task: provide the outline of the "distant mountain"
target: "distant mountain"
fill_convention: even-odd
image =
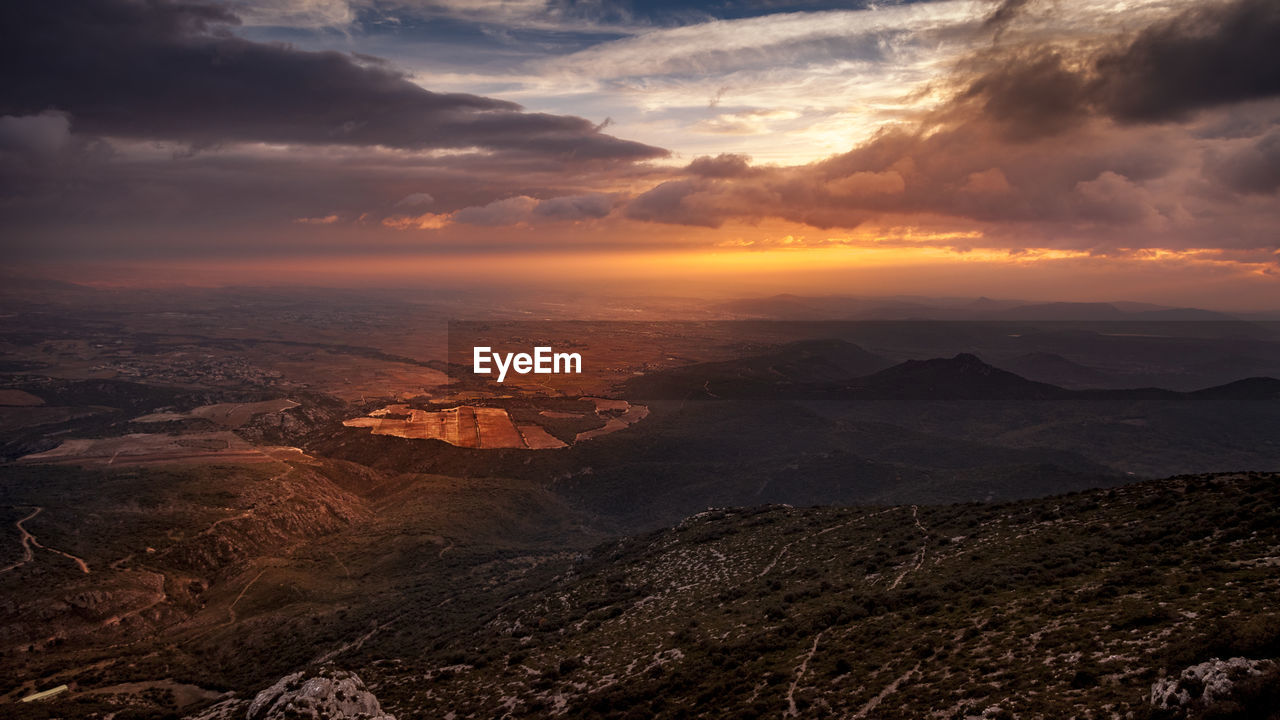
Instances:
[[[1268,377],[1256,377],[1237,381],[1220,386],[1213,387],[1189,393],[1191,397],[1220,400],[1280,400],[1280,380]]]
[[[1096,401],[1248,399],[1279,381],[1258,378],[1191,393],[1155,388],[1130,376],[1113,375],[1052,353],[1030,353],[1001,361],[1003,368],[986,362],[970,352],[951,357],[907,361],[897,364],[847,341],[834,339],[802,341],[783,345],[764,354],[725,361],[701,363],[653,372],[622,383],[621,395],[634,400],[678,399],[682,400],[737,399],[768,397],[823,400],[1018,401]],[[1245,369],[1265,369],[1258,360]],[[1240,377],[1225,370],[1217,375]]]
[[[1194,308],[1170,308],[1134,303],[1084,303],[1056,302],[1054,303],[1028,304],[1004,309],[996,309],[984,314],[984,319],[1027,321],[1158,321],[1198,322],[1211,321],[1238,321],[1237,317],[1224,313]]]
[[[1194,308],[1172,308],[1136,303],[1084,303],[1057,302],[1053,303],[1029,304],[998,310],[988,316],[993,319],[1011,320],[1068,321],[1103,321],[1124,320],[1193,322],[1198,321],[1235,321],[1239,319],[1229,314]]]
[[[1227,356],[1212,358],[1208,360],[1190,365],[1187,369],[1190,374],[1203,380],[1202,385],[1223,384],[1252,377],[1269,377],[1280,376],[1280,359],[1241,354],[1235,354]]]
[[[1271,401],[1280,389],[1280,380],[1260,378],[1190,393],[1150,387],[1069,389],[1033,380],[994,366],[967,352],[947,358],[908,361],[858,377],[840,377],[841,368],[823,354],[862,356],[847,342],[807,343],[805,362],[783,361],[793,351],[786,345],[763,357],[697,365],[655,373],[623,383],[620,394],[653,407],[651,419],[606,444],[574,451],[596,474],[572,481],[565,489],[595,511],[659,517],[711,497],[765,497],[792,504],[872,499],[896,503],[908,498],[983,499],[1038,494],[1046,489],[1095,486],[1125,475],[1155,476],[1242,468],[1280,470],[1280,403]],[[1026,359],[1045,368],[1087,376],[1089,369],[1056,355]],[[650,479],[641,494],[631,494],[626,465],[643,464]],[[626,496],[622,506],[601,506]]]
[[[784,294],[763,298],[747,298],[728,301],[711,306],[713,310],[756,319],[792,320],[953,320],[1069,322],[1146,321],[1165,322],[1239,321],[1238,317],[1225,313],[1194,308],[1174,308],[1144,303],[1124,302],[1066,302],[1030,303],[1014,300],[994,300],[985,296],[969,301],[948,298],[809,296]]]
[[[844,340],[831,340],[822,339],[795,342],[772,354],[748,359],[743,367],[750,373],[766,373],[771,377],[781,377],[794,382],[843,381],[850,377],[872,373],[891,366],[892,362]]]
[[[774,319],[816,320],[845,319],[855,316],[866,307],[864,302],[855,298],[831,297],[805,297],[789,294],[782,294],[764,298],[747,298],[728,301],[713,306],[714,310],[755,318]]]
[[[1020,301],[996,300],[984,296],[978,298],[968,305],[969,309],[982,312],[992,312],[1007,309],[1021,305]]]
[[[993,319],[1010,320],[1072,321],[1081,321],[1118,320],[1127,318],[1125,313],[1110,303],[1079,303],[1060,302],[1024,305],[998,312]]]
[[[1229,314],[1213,311],[1191,308],[1171,308],[1130,313],[1130,318],[1142,320],[1195,322],[1206,321],[1237,321],[1240,319]]]
[[[1061,398],[1069,394],[1066,390],[1049,384],[1032,381],[985,363],[975,355],[963,353],[950,358],[905,362],[853,382],[853,388],[856,396],[883,399],[976,400],[1041,400]]]
[[[1028,379],[1069,388],[1091,388],[1114,387],[1117,382],[1116,378],[1100,370],[1074,362],[1058,354],[1045,352],[1036,352],[1015,357],[997,363],[1000,367]]]
[[[724,399],[774,395],[835,397],[831,393],[868,399],[929,399],[934,400],[989,399],[1041,400],[1061,397],[1069,391],[1044,383],[1032,381],[988,364],[972,354],[963,353],[951,358],[911,360],[896,365],[849,342],[838,340],[814,340],[786,344],[765,355],[718,362],[703,363],[657,372],[625,382],[624,394],[632,399],[679,398]]]
[[[663,371],[629,380],[626,384],[626,396],[636,398],[737,397],[793,391],[803,387],[841,385],[857,377],[871,374],[891,366],[893,362],[842,340],[808,340],[786,344],[766,354],[727,361],[702,363]]]

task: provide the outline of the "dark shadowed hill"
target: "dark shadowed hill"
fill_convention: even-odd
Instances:
[[[1125,318],[1126,314],[1114,305],[1109,303],[1083,303],[1059,302],[1054,303],[1028,304],[1000,311],[995,316],[1000,319],[1011,320],[1074,321],[1105,321]]]
[[[1042,382],[1067,388],[1093,388],[1116,387],[1121,381],[1106,372],[1075,362],[1055,353],[1039,352],[1021,355],[997,362],[997,366],[1031,380]]]
[[[769,353],[726,361],[701,363],[662,371],[626,381],[625,395],[641,399],[683,399],[691,397],[744,397],[792,392],[804,392],[816,386],[839,386],[855,378],[889,368],[893,362],[842,340],[807,340],[786,344]]]
[[[415,718],[445,715],[611,718],[760,718],[775,717],[922,718],[1089,718],[1098,707],[1131,718],[1268,718],[1275,709],[1280,651],[1280,617],[1272,601],[1276,589],[1275,548],[1280,542],[1280,477],[1239,473],[1229,476],[1172,478],[1113,489],[998,505],[721,509],[702,513],[670,529],[602,545],[544,585],[517,592],[481,623],[428,650],[385,663],[387,650],[374,643],[350,660],[390,712]],[[1150,705],[1153,683],[1216,657],[1256,671],[1251,680],[1227,683],[1216,696],[1159,711]],[[414,647],[411,639],[398,637],[396,647]]]
[[[364,429],[338,428],[308,449],[388,472],[413,472],[475,477],[515,477],[548,484],[573,506],[620,530],[659,527],[711,505],[785,504],[941,502],[1008,500],[1113,485],[1128,478],[1239,469],[1280,470],[1280,403],[1273,399],[1280,380],[1256,379],[1188,394],[1163,389],[1069,390],[1029,380],[989,365],[972,354],[903,363],[860,377],[845,374],[884,361],[844,341],[815,341],[784,346],[759,356],[653,372],[622,383],[619,395],[649,408],[649,417],[623,431],[554,451],[484,450],[454,447],[442,442],[369,435]]]
[[[1192,393],[1194,397],[1200,398],[1226,400],[1231,399],[1253,401],[1280,401],[1280,380],[1267,377],[1260,377],[1241,380],[1217,387],[1208,388]]]
[[[963,353],[951,358],[943,358],[920,361],[908,361],[853,382],[853,393],[856,397],[880,399],[989,400],[1033,401],[1059,399],[1067,396],[1069,392],[1052,385],[1031,381],[1010,372],[991,366],[972,354]]]

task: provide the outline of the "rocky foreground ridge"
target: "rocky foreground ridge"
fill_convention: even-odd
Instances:
[[[383,712],[378,700],[355,673],[330,667],[325,667],[317,670],[292,673],[256,695],[251,702],[230,698],[213,706],[189,720],[397,720],[393,715]]]
[[[1261,694],[1280,694],[1280,667],[1273,661],[1236,657],[1225,660],[1215,658],[1188,667],[1176,676],[1159,680],[1152,685],[1150,704],[1158,710],[1168,711],[1174,718],[1206,714],[1212,716],[1229,716],[1249,711],[1249,706],[1262,701]]]

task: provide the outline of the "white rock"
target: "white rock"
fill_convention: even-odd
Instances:
[[[383,712],[377,699],[354,673],[340,670],[324,669],[311,676],[301,672],[288,675],[256,696],[246,714],[247,720],[281,720],[285,718],[313,718],[317,720],[395,720],[394,716]]]
[[[1235,685],[1248,676],[1261,675],[1270,662],[1237,657],[1226,660],[1214,659],[1186,668],[1176,677],[1161,679],[1152,684],[1150,704],[1156,708],[1167,709],[1181,708],[1196,700],[1206,706],[1225,700],[1232,695]]]

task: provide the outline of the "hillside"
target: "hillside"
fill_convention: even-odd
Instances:
[[[689,366],[672,368],[628,380],[625,384],[627,394],[646,399],[726,398],[776,395],[781,392],[804,392],[816,386],[839,385],[853,378],[869,375],[890,368],[893,363],[854,344],[839,340],[811,340],[789,343],[767,353],[725,361],[699,363]]]
[[[853,382],[853,392],[858,398],[875,399],[908,399],[992,401],[1006,400],[1025,401],[1056,400],[1069,396],[1069,392],[1055,386],[1028,380],[1013,373],[991,366],[972,354],[962,353],[950,358],[938,358],[920,361],[910,360]]]
[[[1214,657],[1275,658],[1280,655],[1280,618],[1273,601],[1280,584],[1276,569],[1280,536],[1280,477],[1271,473],[1171,478],[1119,488],[1006,504],[869,508],[762,508],[707,511],[668,530],[602,545],[543,587],[519,592],[483,624],[422,652],[392,659],[374,645],[347,659],[397,718],[458,717],[802,717],[947,718],[1184,717],[1150,708],[1151,687],[1162,677]],[[1214,717],[1263,717],[1277,690],[1253,685],[1216,707]]]
[[[396,342],[315,328],[218,336],[236,317],[160,313],[121,343],[116,330],[33,322],[0,401],[6,433],[0,452],[0,704],[10,718],[226,717],[288,718],[299,707],[359,707],[398,717],[655,716],[895,717],[1089,717],[1063,709],[1106,707],[1142,719],[1143,699],[1166,671],[1161,697],[1175,697],[1213,673],[1270,673],[1249,656],[1274,656],[1275,476],[1244,475],[1152,481],[1109,492],[1098,489],[1179,473],[1280,470],[1280,396],[1267,340],[1204,335],[1168,337],[1145,327],[1116,333],[984,323],[710,327],[626,323],[603,338],[646,349],[646,360],[601,354],[599,390],[549,398],[543,389],[464,393],[467,405],[500,409],[566,440],[564,449],[460,447],[437,439],[377,435],[344,422],[395,407],[433,412],[457,403],[443,373]],[[1038,381],[1093,369],[1110,379],[1066,388]],[[1181,368],[1208,362],[1224,380],[1205,384]],[[648,412],[612,433],[594,433],[641,404]],[[1020,356],[1042,374],[1028,378],[1003,363]],[[1132,378],[1177,376],[1178,383],[1134,384]],[[67,686],[37,703],[22,699]],[[102,328],[128,319],[105,313]]]
[[[995,363],[999,367],[1029,379],[1069,388],[1088,388],[1115,387],[1118,382],[1116,378],[1098,370],[1069,360],[1055,353],[1035,352],[1008,358]]]

